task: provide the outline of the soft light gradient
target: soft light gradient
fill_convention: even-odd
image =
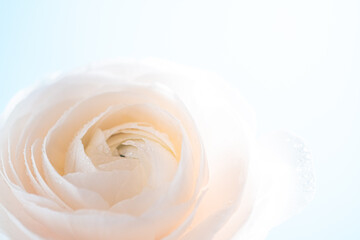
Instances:
[[[94,61],[117,57],[158,57],[214,71],[233,82],[256,110],[260,134],[276,129],[286,129],[304,138],[313,153],[318,185],[318,191],[314,201],[300,214],[273,230],[267,239],[271,240],[294,239],[358,239],[360,235],[357,222],[360,212],[359,169],[360,119],[360,2],[356,0],[250,1],[198,1],[69,1],[0,1],[0,107],[2,111],[10,98],[20,89],[31,85],[58,71],[66,71]]]

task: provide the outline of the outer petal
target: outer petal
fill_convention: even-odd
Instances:
[[[36,240],[40,240],[41,238],[32,232],[27,229],[19,220],[3,207],[0,204],[0,224],[4,230],[5,228],[6,230],[6,236],[11,238],[14,239],[23,239]],[[0,239],[3,239],[1,233],[0,231]]]
[[[270,229],[279,224],[300,210],[312,200],[315,190],[315,182],[313,173],[311,156],[303,141],[298,138],[286,133],[275,133],[260,138],[257,147],[253,150],[257,153],[252,160],[250,172],[252,181],[257,189],[256,200],[254,209],[248,222],[238,233],[235,239],[264,239]]]

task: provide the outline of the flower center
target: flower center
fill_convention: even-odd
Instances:
[[[86,173],[76,176],[68,173],[67,178],[77,185],[86,183],[86,187],[98,192],[111,205],[122,200],[130,198],[138,194],[146,188],[158,188],[171,181],[177,169],[177,161],[174,154],[173,149],[165,134],[160,133],[150,126],[142,126],[135,123],[128,123],[106,130],[96,129],[85,149],[86,154],[89,158],[95,168],[94,172]],[[95,183],[89,184],[90,177]]]

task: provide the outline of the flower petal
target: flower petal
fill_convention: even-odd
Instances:
[[[271,134],[260,138],[256,150],[256,157],[252,160],[252,164],[250,172],[258,190],[254,209],[248,222],[243,229],[241,229],[237,235],[239,239],[246,238],[251,239],[257,237],[260,233],[263,237],[273,227],[279,224],[294,214],[300,211],[313,198],[315,190],[311,156],[308,150],[302,140],[290,134],[280,132]]]

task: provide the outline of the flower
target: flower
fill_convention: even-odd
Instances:
[[[263,239],[269,230],[305,205],[313,196],[313,177],[309,154],[301,140],[283,132],[256,139],[253,110],[226,81],[211,74],[158,60],[111,62],[93,65],[81,70],[60,76],[51,82],[45,83],[14,98],[2,117],[0,142],[1,160],[0,193],[0,219],[1,227],[11,239],[230,239],[234,237],[241,239]]]

